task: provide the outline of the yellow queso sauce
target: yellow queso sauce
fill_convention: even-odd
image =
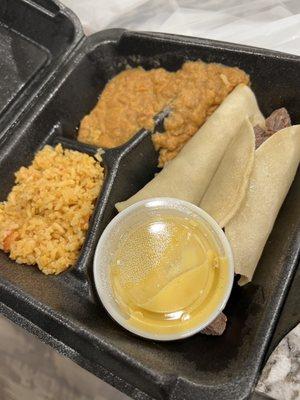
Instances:
[[[111,266],[111,281],[115,299],[128,319],[129,325],[150,333],[165,334],[171,334],[183,332],[193,328],[206,321],[221,303],[228,285],[229,277],[228,263],[224,255],[220,253],[219,246],[209,227],[204,223],[179,216],[169,215],[162,215],[158,217],[149,217],[122,236],[120,241]]]

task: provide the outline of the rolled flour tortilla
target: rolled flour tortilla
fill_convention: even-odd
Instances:
[[[279,131],[262,144],[255,152],[255,158],[253,170],[249,182],[249,187],[243,204],[236,214],[225,227],[225,233],[230,242],[233,252],[236,273],[242,275],[238,284],[243,285],[251,281],[253,275],[269,235],[272,229],[278,213],[292,183],[295,176],[300,159],[300,125],[296,125]]]
[[[199,130],[188,142],[177,156],[166,165],[161,172],[142,189],[133,196],[127,200],[116,204],[116,208],[120,211],[141,200],[154,197],[173,197],[191,202],[198,206],[223,157],[228,146],[239,132],[242,124],[248,118],[252,125],[260,124],[264,124],[264,119],[258,107],[255,96],[249,87],[245,85],[239,85],[233,90]]]
[[[238,210],[246,194],[248,188],[249,180],[254,165],[255,143],[255,137],[253,128],[248,119],[246,119],[240,128],[240,132],[236,135],[228,147],[223,158],[220,163],[218,168],[209,185],[200,203],[200,207],[202,208],[214,218],[222,228],[225,226]]]

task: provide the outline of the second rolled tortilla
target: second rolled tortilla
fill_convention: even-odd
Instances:
[[[240,131],[230,144],[227,149],[223,158],[220,163],[218,168],[209,185],[200,203],[200,207],[202,208],[215,219],[222,228],[225,226],[238,210],[246,194],[250,177],[254,163],[255,143],[255,137],[253,128],[248,119],[241,125]]]
[[[300,125],[296,125],[282,130],[276,133],[265,142],[256,150],[253,170],[250,178],[249,185],[245,200],[243,204],[236,214],[225,227],[225,233],[230,242],[233,252],[236,273],[242,275],[238,284],[242,285],[247,283],[251,280],[269,235],[272,229],[278,213],[291,185],[295,176],[300,159]]]
[[[248,118],[253,125],[264,123],[264,119],[259,110],[254,94],[248,86],[244,85],[239,85],[234,89],[200,129],[188,142],[177,156],[167,164],[159,174],[142,189],[128,200],[116,204],[116,208],[120,211],[139,201],[153,197],[172,197],[191,202],[198,206],[225,153],[227,148],[234,138],[239,132],[242,124]]]

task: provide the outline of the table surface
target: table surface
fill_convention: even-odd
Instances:
[[[149,30],[182,34],[241,43],[278,50],[300,55],[300,0],[256,0],[252,1],[236,0],[109,0],[61,0],[79,16],[87,35],[106,28],[119,27],[137,30]],[[127,397],[59,354],[30,334],[0,316],[0,398],[4,400],[48,400],[52,399],[77,400],[127,400]],[[279,344],[273,353],[263,371],[257,390],[279,400],[300,400],[300,324]]]
[[[82,368],[69,359],[59,354],[47,345],[43,343],[36,337],[4,318],[0,316],[0,400],[51,400],[55,399],[62,400],[129,400],[129,398]],[[268,361],[264,369],[257,388],[260,392],[279,400],[296,400],[300,398],[300,384],[299,380],[300,360],[299,340],[300,336],[300,326],[298,326],[281,342]],[[260,397],[252,400],[262,400],[266,397]]]

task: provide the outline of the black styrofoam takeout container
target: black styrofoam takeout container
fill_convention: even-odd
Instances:
[[[44,276],[35,266],[21,266],[10,260],[6,254],[0,251],[0,312],[39,337],[82,366],[135,399],[188,399],[239,400],[249,398],[266,358],[284,335],[300,320],[299,309],[300,274],[298,269],[300,221],[300,173],[296,178],[283,205],[262,256],[252,283],[242,287],[235,286],[225,311],[229,319],[226,331],[221,337],[210,337],[199,334],[181,341],[165,343],[144,340],[127,332],[110,319],[95,295],[91,273],[94,250],[102,231],[115,214],[114,204],[130,196],[151,179],[156,171],[157,155],[153,148],[149,132],[142,130],[124,146],[106,151],[103,160],[106,172],[105,182],[90,223],[89,231],[77,264],[59,276]],[[82,118],[94,107],[101,91],[109,79],[128,66],[142,65],[146,69],[161,66],[169,70],[177,70],[185,60],[202,60],[240,67],[251,75],[252,86],[264,115],[283,105],[289,110],[293,123],[300,123],[299,107],[300,101],[300,57],[249,47],[208,40],[156,33],[131,32],[119,29],[106,30],[85,38],[77,18],[69,11],[57,3],[49,0],[0,0],[0,201],[5,200],[14,183],[14,172],[24,165],[30,165],[36,151],[46,144],[62,143],[64,147],[94,154],[98,149],[76,142],[77,128]]]

